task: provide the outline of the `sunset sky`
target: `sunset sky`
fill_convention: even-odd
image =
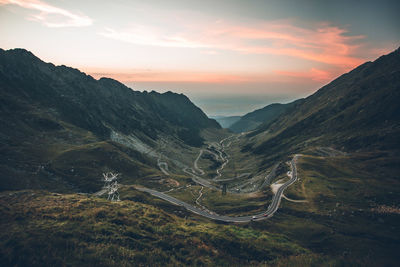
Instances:
[[[180,1],[155,0],[139,1],[117,0],[111,1],[89,0],[85,1],[65,0],[0,0],[0,48],[7,49],[18,47],[28,49],[45,61],[75,67],[97,78],[105,76],[114,78],[137,90],[172,91],[185,94],[209,115],[240,115],[274,102],[287,102],[310,94],[339,75],[350,70],[360,64],[396,49],[400,44],[400,1],[324,1],[320,0],[292,1],[238,1],[234,0],[194,1],[190,0]]]

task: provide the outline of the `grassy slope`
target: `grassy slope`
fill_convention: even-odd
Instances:
[[[43,188],[58,192],[93,192],[99,190],[102,185],[100,178],[102,172],[119,170],[125,183],[131,183],[150,176],[159,175],[159,170],[152,169],[156,164],[141,154],[110,141],[99,140],[88,132],[70,125],[65,125],[63,129],[52,132],[42,133],[31,130],[29,137],[23,137],[15,140],[16,144],[8,143],[1,146],[2,155],[1,160],[2,177],[0,181],[0,190],[8,190],[26,188],[33,188],[38,189]]]
[[[375,154],[357,154],[350,156],[334,157],[304,156],[300,158],[299,167],[299,181],[289,188],[285,194],[294,199],[307,199],[307,203],[294,203],[283,200],[278,213],[268,222],[259,224],[260,229],[268,229],[275,232],[283,232],[291,238],[316,253],[320,253],[334,257],[342,257],[356,265],[383,266],[395,266],[399,259],[398,253],[400,230],[398,226],[400,222],[400,216],[397,212],[385,213],[377,213],[377,207],[398,205],[400,193],[399,181],[396,176],[398,172],[400,158],[395,155],[383,153]],[[385,174],[381,170],[386,170]]]
[[[274,234],[247,226],[220,225],[199,218],[185,219],[172,214],[180,209],[161,202],[162,210],[156,206],[129,200],[113,203],[102,199],[73,194],[67,195],[52,194],[40,191],[19,191],[0,193],[1,228],[0,249],[0,261],[1,265],[36,266],[89,265],[93,266],[138,265],[169,265],[174,266],[183,264],[204,265],[237,265],[258,264],[265,261],[272,261],[281,257],[301,255],[308,256],[309,252],[288,239],[284,235]],[[150,201],[145,194],[131,192],[130,199],[140,199],[145,202]]]
[[[350,156],[324,157],[311,154],[299,159],[299,181],[287,190],[286,195],[295,199],[307,199],[308,203],[294,203],[283,200],[277,213],[269,220],[240,225],[219,224],[197,216],[161,200],[136,191],[130,186],[121,187],[121,202],[111,203],[103,199],[74,194],[64,195],[35,191],[4,192],[0,194],[1,234],[0,239],[1,265],[73,265],[124,266],[133,264],[140,265],[227,265],[316,266],[324,265],[335,266],[351,265],[364,266],[395,266],[399,259],[397,255],[400,215],[393,213],[380,214],[375,209],[381,205],[394,206],[400,193],[396,177],[399,158],[391,154],[355,154]],[[230,207],[229,214],[240,214],[250,207],[264,204],[265,200],[257,197],[244,198],[229,195],[225,197],[205,189],[202,203],[218,211]],[[192,189],[194,196],[179,191],[175,194],[190,202],[194,200],[200,187],[194,185]],[[386,166],[386,172],[382,175],[380,166]]]
[[[122,173],[122,178],[127,182],[137,181],[142,178],[161,174],[158,170],[152,169],[156,166],[156,162],[137,152],[108,140],[102,139],[87,130],[78,127],[59,119],[57,112],[50,109],[43,109],[40,105],[17,98],[9,96],[6,106],[1,107],[5,112],[1,113],[0,120],[2,127],[0,137],[0,169],[2,170],[0,178],[0,190],[35,189],[45,189],[57,192],[93,192],[98,190],[102,187],[101,173],[107,171],[118,171]]]
[[[400,196],[399,181],[397,177],[400,164],[400,157],[392,152],[383,151],[371,153],[361,152],[342,155],[339,151],[336,156],[321,156],[320,148],[309,148],[299,160],[298,169],[300,180],[286,190],[285,195],[296,200],[308,200],[304,203],[295,203],[283,200],[277,213],[270,220],[254,223],[256,229],[271,231],[277,233],[284,233],[292,240],[301,244],[315,253],[326,255],[325,262],[333,258],[359,266],[395,266],[399,258],[396,251],[400,244],[399,236],[400,210],[398,206],[398,200]],[[220,192],[204,189],[201,204],[212,210],[222,214],[238,215],[257,212],[265,209],[271,199],[269,188],[265,192],[246,196],[229,194],[222,196]],[[172,194],[191,203],[198,197],[199,187],[193,187],[191,191],[180,191]],[[395,207],[391,213],[379,213],[384,207]],[[284,170],[274,181],[285,177]],[[230,151],[232,163],[235,155],[234,151]],[[229,172],[229,163],[226,170]],[[295,262],[300,261],[297,257]]]

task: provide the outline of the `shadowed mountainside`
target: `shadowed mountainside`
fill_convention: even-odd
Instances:
[[[244,150],[271,157],[273,155],[303,150],[313,146],[329,146],[348,151],[399,150],[400,146],[399,136],[400,132],[400,49],[397,50],[374,61],[363,64],[348,73],[341,76],[312,95],[299,102],[294,102],[293,107],[285,112],[274,121],[264,123],[253,132],[248,135],[249,139],[246,144]]]
[[[301,99],[287,104],[278,104],[280,103],[271,104],[265,107],[246,114],[240,118],[241,119],[236,122],[227,128],[231,130],[236,133],[247,132],[255,129],[259,126],[264,123],[270,123],[278,117],[297,103],[303,101]]]
[[[219,127],[215,121],[211,120],[184,95],[170,92],[162,94],[154,92],[148,93],[134,91],[117,81],[107,78],[96,80],[78,70],[64,66],[55,66],[50,63],[45,63],[28,51],[21,49],[7,50],[0,50],[0,84],[3,96],[2,111],[10,111],[13,107],[11,101],[4,101],[13,98],[25,99],[55,110],[59,114],[60,118],[77,126],[91,131],[99,136],[108,138],[112,129],[125,133],[130,133],[134,131],[141,132],[148,136],[155,138],[158,132],[163,132],[167,134],[177,134],[188,131],[193,135],[189,138],[181,138],[187,143],[197,145],[201,144],[201,139],[198,134],[199,129],[210,127]]]
[[[222,128],[228,128],[235,123],[240,120],[241,117],[239,116],[211,116],[210,118],[214,119],[220,124]]]
[[[78,70],[64,66],[57,66],[42,61],[30,52],[23,49],[0,50],[0,121],[2,126],[0,130],[0,165],[3,176],[0,180],[0,189],[42,188],[63,191],[93,191],[101,186],[100,176],[102,171],[115,170],[130,174],[126,180],[158,174],[155,162],[146,155],[115,142],[112,135],[132,137],[136,144],[144,144],[149,148],[156,148],[158,136],[168,136],[181,143],[190,146],[200,146],[203,142],[200,131],[207,128],[220,129],[219,123],[210,119],[184,95],[169,92],[162,94],[154,92],[137,92],[114,80],[106,78],[96,80]]]

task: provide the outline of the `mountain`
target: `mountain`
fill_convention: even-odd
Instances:
[[[294,102],[286,104],[282,104],[274,103],[276,104],[271,104],[265,107],[246,114],[246,115],[242,116],[239,120],[228,127],[231,130],[236,133],[247,132],[255,129],[262,124],[271,122],[288,109],[294,105]],[[300,101],[302,100],[297,100]]]
[[[269,156],[298,151],[317,146],[327,146],[346,151],[366,151],[387,150],[398,151],[400,147],[400,84],[400,49],[397,50],[372,62],[368,62],[345,74],[320,89],[312,95],[299,102],[295,102],[293,107],[282,114],[273,122],[265,123],[248,135],[249,139],[244,150],[253,152],[257,154]]]
[[[305,99],[293,102],[292,106],[273,119],[267,120],[248,134],[233,134],[208,118],[183,95],[135,92],[112,79],[96,80],[75,69],[44,63],[25,50],[0,51],[0,224],[0,266],[131,266],[267,266],[397,266],[399,261],[400,212],[399,147],[399,105],[400,58],[398,50],[373,62],[369,62],[342,76]],[[103,172],[118,171],[118,193],[121,201],[109,201],[101,179]],[[247,223],[214,222],[215,216],[246,217]],[[215,188],[216,183],[225,184],[226,194]],[[266,214],[274,207],[279,209],[271,216]],[[265,220],[254,220],[263,213]]]
[[[78,126],[91,131],[102,137],[108,137],[113,129],[124,133],[138,131],[152,137],[156,136],[157,132],[164,132],[168,134],[179,134],[179,131],[189,131],[194,133],[193,139],[200,138],[195,134],[199,129],[209,127],[218,127],[217,123],[210,119],[185,96],[168,92],[164,94],[142,92],[136,92],[115,80],[107,78],[102,78],[98,81],[76,69],[63,66],[55,66],[50,63],[45,63],[26,50],[20,49],[5,51],[0,51],[1,69],[0,78],[3,93],[35,101],[44,106],[55,109],[59,114],[61,118]],[[200,140],[183,140],[183,141],[195,143]]]
[[[203,142],[200,132],[205,129],[220,129],[218,122],[210,119],[184,95],[170,92],[162,94],[154,92],[137,92],[112,79],[104,78],[97,80],[73,68],[45,63],[30,52],[23,49],[0,50],[0,120],[2,126],[0,130],[0,142],[2,178],[0,184],[0,189],[35,188],[51,188],[88,191],[94,190],[100,186],[99,176],[103,168],[124,170],[131,177],[143,177],[155,172],[144,165],[155,165],[149,154],[152,148],[156,147],[160,138],[166,136],[187,146],[200,146]],[[84,175],[87,179],[78,179]],[[144,156],[143,151],[149,152]],[[123,145],[130,142],[130,146]]]
[[[220,124],[222,128],[228,128],[233,124],[240,120],[241,117],[239,116],[211,116],[210,118],[214,119]]]

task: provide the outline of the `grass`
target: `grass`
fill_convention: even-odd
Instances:
[[[170,184],[164,175],[155,168],[155,161],[110,141],[101,140],[86,131],[64,123],[50,132],[31,131],[29,136],[17,136],[13,142],[4,143],[1,148],[1,166],[3,177],[0,182],[0,253],[0,266],[73,266],[77,265],[96,266],[162,265],[167,266],[188,265],[231,266],[295,266],[316,265],[341,266],[345,265],[368,266],[396,266],[400,260],[398,255],[400,215],[393,213],[378,213],[380,206],[398,207],[400,189],[398,177],[400,162],[398,155],[389,152],[359,153],[335,157],[322,157],[312,153],[299,159],[299,180],[285,191],[286,196],[295,199],[306,199],[308,203],[294,203],[283,200],[277,213],[269,220],[241,225],[224,225],[192,214],[181,208],[133,189],[132,184],[140,184],[163,191],[177,186],[172,180]],[[268,192],[252,195],[222,194],[205,188],[201,204],[221,214],[236,215],[258,212],[265,209],[271,198]],[[111,203],[101,198],[94,198],[84,195],[66,193],[96,191],[102,187],[101,173],[108,170],[121,172],[121,202]],[[237,172],[247,172],[247,168],[256,173],[273,166],[274,162],[270,161],[263,165],[249,153],[240,155],[239,148],[233,145],[229,148],[230,162],[223,173],[229,178]],[[197,197],[200,186],[194,186],[184,191],[172,191],[171,194],[192,204]],[[176,166],[172,172],[182,173],[171,177],[183,187],[193,182]],[[198,156],[198,151],[187,149],[179,157],[187,157],[188,165]],[[24,188],[36,189],[44,188],[50,191],[65,193],[60,195],[42,191],[4,191]],[[210,166],[203,157],[199,162],[200,166]],[[16,128],[28,127],[18,120]],[[177,146],[169,154],[180,150]],[[205,168],[206,172],[216,172]]]
[[[158,170],[154,169],[156,162],[137,152],[113,142],[102,140],[90,132],[67,123],[55,120],[52,116],[44,114],[38,115],[34,113],[28,113],[26,121],[46,120],[59,126],[52,130],[45,131],[36,125],[29,125],[17,120],[15,127],[18,134],[8,141],[1,144],[0,149],[0,167],[4,175],[0,182],[0,190],[37,189],[43,188],[56,192],[93,192],[98,190],[102,187],[101,176],[102,172],[111,171],[119,171],[126,183],[134,183],[141,179],[161,174]]]
[[[269,194],[270,191],[261,193],[241,194],[227,193],[226,195],[222,195],[221,191],[218,191],[204,187],[202,196],[200,199],[200,204],[208,208],[208,209],[221,215],[238,216],[252,214],[260,212],[266,209],[273,196]],[[195,202],[198,197],[201,186],[194,185],[190,187],[169,192],[168,194],[181,200],[196,206],[198,206],[196,202]]]
[[[272,198],[273,197],[263,193],[241,194],[227,193],[226,195],[222,195],[220,191],[205,189],[202,201],[203,204],[211,210],[219,214],[224,215],[228,215],[235,216],[253,214],[266,210],[266,209]]]
[[[202,186],[194,185],[187,188],[181,189],[167,193],[170,195],[181,200],[193,205],[196,205],[195,201],[199,195],[199,192]]]
[[[315,155],[304,155],[299,158],[298,168],[299,180],[285,191],[286,196],[296,199],[306,199],[306,203],[293,203],[283,199],[280,208],[274,216],[269,220],[251,223],[253,229],[279,234],[284,233],[288,239],[299,244],[313,253],[295,255],[266,262],[266,266],[318,266],[322,265],[333,266],[396,266],[400,259],[396,251],[400,248],[399,231],[400,215],[394,212],[390,213],[379,213],[377,207],[383,206],[398,207],[397,203],[400,193],[397,176],[399,158],[394,154],[383,152],[374,153],[356,153],[344,156],[328,157],[323,157]],[[205,189],[201,203],[210,209],[222,214],[236,215],[255,212],[258,208],[263,210],[270,199],[263,199],[268,195],[248,196],[230,194],[222,197],[221,192]],[[193,194],[183,191],[176,193],[177,197],[193,203],[200,187],[193,187]],[[283,173],[274,180],[285,178]],[[250,237],[251,233],[241,232]]]
[[[358,266],[396,266],[400,259],[396,251],[400,248],[399,231],[400,215],[393,213],[379,214],[372,208],[381,205],[386,205],[390,206],[397,202],[400,196],[399,183],[396,177],[398,159],[394,154],[378,153],[358,154],[336,157],[303,156],[299,159],[298,170],[300,180],[287,189],[285,195],[297,199],[307,199],[307,203],[294,203],[282,200],[281,207],[270,221],[258,224],[259,229],[268,229],[274,232],[284,232],[291,238],[316,253],[321,253],[334,257],[343,257],[343,261]],[[370,169],[373,163],[374,169]]]
[[[113,203],[97,198],[73,194],[67,195],[53,194],[41,191],[19,191],[15,192],[4,192],[0,195],[1,225],[2,231],[0,235],[0,262],[2,266],[44,266],[73,266],[77,265],[92,266],[131,266],[132,264],[141,266],[158,265],[168,266],[187,265],[227,266],[232,265],[257,265],[291,255],[308,254],[308,250],[303,248],[283,235],[258,230],[248,226],[224,225],[190,219],[185,219],[162,210],[156,206],[129,200]]]
[[[169,266],[189,265],[210,266],[396,266],[399,261],[398,252],[400,215],[395,213],[378,213],[375,208],[381,205],[393,206],[399,198],[399,189],[396,178],[398,158],[391,154],[356,154],[338,157],[303,156],[299,160],[298,169],[300,180],[286,190],[288,197],[307,199],[308,203],[294,203],[283,200],[279,209],[273,217],[264,221],[245,224],[227,224],[211,221],[145,193],[139,192],[129,185],[124,185],[120,190],[122,202],[113,203],[87,195],[71,194],[56,194],[43,191],[12,191],[0,193],[0,226],[2,230],[0,237],[0,265],[33,266],[52,265],[69,266],[79,265],[90,266],[129,266],[133,264],[140,266],[158,265]],[[222,197],[221,192],[205,189],[201,204],[221,214],[237,215],[264,209],[270,198],[267,193],[248,195],[228,194]],[[192,204],[197,197],[200,186],[192,186],[185,190],[173,191],[169,193]],[[376,171],[368,169],[370,164],[374,164]]]

